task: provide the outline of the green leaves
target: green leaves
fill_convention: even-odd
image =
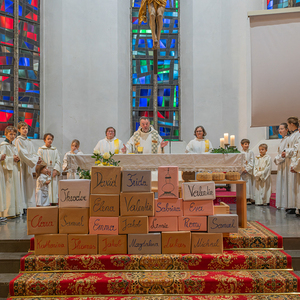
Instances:
[[[210,152],[213,153],[227,154],[230,153],[242,153],[235,147],[231,146],[225,149],[223,148],[218,147],[220,148],[215,148]]]
[[[79,178],[82,179],[91,179],[91,177],[90,170],[82,170],[79,166],[77,169],[77,175],[79,175]]]

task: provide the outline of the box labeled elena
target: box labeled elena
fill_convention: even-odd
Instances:
[[[213,215],[214,213],[214,209],[213,200],[199,200],[201,201],[196,200],[194,201],[183,201],[183,206],[184,216],[192,216]]]
[[[76,234],[88,234],[88,229],[89,209],[87,208],[59,208],[59,233]]]
[[[154,232],[173,231],[178,231],[178,220],[177,222],[178,217],[149,217],[149,232]]]
[[[90,234],[107,235],[118,235],[118,217],[90,217],[89,222],[89,232]]]
[[[69,180],[60,180],[59,183],[59,189],[58,193],[59,197],[59,207],[89,207],[90,191],[90,185],[91,181],[90,180],[82,179],[71,179]]]
[[[236,214],[222,214],[218,215],[208,216],[208,233],[238,233],[238,215]]]
[[[126,170],[127,171],[122,171],[122,192],[151,192],[151,171],[143,170],[134,171]]]
[[[90,216],[101,217],[118,217],[119,215],[119,204],[120,200],[119,198],[119,194],[110,194],[102,195],[104,194],[100,195],[91,195],[90,198]]]
[[[58,232],[58,207],[52,207],[48,206],[50,207],[36,207],[28,208],[27,211],[27,234],[29,235],[40,234],[57,234]]]
[[[97,235],[87,234],[69,234],[68,237],[68,242],[69,254],[72,255],[96,255],[97,253]]]
[[[221,233],[192,233],[192,253],[195,254],[222,254],[223,252],[223,234]]]
[[[67,255],[68,253],[68,238],[67,234],[46,234],[44,235],[35,235],[34,241],[35,245],[35,255]]]
[[[147,234],[129,234],[128,237],[128,254],[161,254],[161,234],[159,233],[149,233]]]
[[[154,216],[158,217],[169,216],[182,216],[183,214],[183,210],[182,199],[155,199],[154,202],[155,203]]]
[[[91,194],[118,194],[120,193],[121,185],[121,167],[98,167],[96,166],[91,168]]]
[[[185,254],[190,253],[191,241],[191,232],[189,231],[180,231],[176,232],[162,232],[162,254]]]
[[[178,167],[174,166],[162,166],[158,167],[158,198],[173,198],[178,199],[178,184],[179,186],[178,178]]]
[[[185,216],[181,217],[178,217],[178,223],[179,231],[207,231],[207,216]]]
[[[98,235],[98,253],[101,254],[127,254],[127,235]]]
[[[150,192],[144,193],[123,193],[123,191],[120,195],[120,215],[123,216],[154,216],[154,193]]]
[[[119,234],[144,234],[148,233],[148,217],[146,216],[125,216],[123,217],[119,217]]]
[[[214,200],[215,198],[215,183],[212,181],[208,182],[183,182],[182,185],[182,197],[184,201],[191,200]]]

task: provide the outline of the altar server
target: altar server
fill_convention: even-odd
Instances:
[[[1,151],[1,146],[0,149],[0,222],[6,221],[6,218],[2,217],[3,213],[6,208],[6,193],[5,180],[3,168],[3,161],[5,160],[6,156],[6,154],[2,154]]]
[[[203,126],[197,126],[194,131],[194,133],[195,139],[191,140],[186,147],[185,153],[205,153],[210,152],[213,148],[211,142],[207,139],[205,138],[207,134]]]
[[[83,152],[79,150],[80,144],[79,140],[75,139],[74,139],[71,144],[71,150],[67,152],[64,156],[62,169],[64,170],[62,171],[67,171],[67,179],[79,179],[79,176],[77,175],[75,170],[69,170],[67,167],[67,158],[68,154],[81,155],[83,154]]]
[[[50,205],[49,198],[48,187],[51,182],[51,178],[49,175],[49,171],[51,171],[47,169],[47,164],[43,161],[41,164],[36,167],[36,177],[37,175],[36,184],[36,205],[37,207],[42,206],[48,206]]]
[[[300,192],[300,143],[298,143],[298,145],[291,160],[291,171],[292,173],[296,178],[295,182],[296,180],[295,192],[296,192],[298,196],[296,199],[296,213],[297,217],[300,217],[300,196],[299,198]]]

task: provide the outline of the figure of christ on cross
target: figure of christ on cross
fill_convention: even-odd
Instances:
[[[159,49],[160,47],[159,40],[160,42],[161,31],[163,27],[163,18],[164,12],[166,5],[166,0],[142,0],[141,6],[139,12],[139,25],[143,22],[147,23],[147,15],[146,17],[147,3],[148,5],[148,9],[150,18],[149,23],[152,34],[153,44],[153,49]]]

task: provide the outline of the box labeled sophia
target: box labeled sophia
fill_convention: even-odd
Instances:
[[[154,193],[150,192],[140,193],[123,193],[123,191],[120,195],[120,215],[123,216],[154,216]]]
[[[127,254],[127,235],[98,235],[98,253],[101,254]]]
[[[178,198],[178,184],[179,186],[178,177],[178,167],[174,166],[161,166],[159,167],[158,168],[158,198]]]
[[[161,254],[161,234],[159,233],[149,233],[147,234],[129,234],[128,237],[128,254]]]
[[[151,192],[151,171],[143,170],[134,171],[126,170],[127,171],[122,171],[122,192]]]
[[[148,217],[146,216],[122,216],[124,217],[119,217],[119,234],[144,234],[148,233]]]
[[[149,232],[155,232],[174,231],[178,231],[178,217],[174,217],[170,216],[171,217],[149,217]]]
[[[46,234],[44,235],[35,235],[34,241],[35,245],[35,255],[67,255],[68,253],[68,235],[66,234]]]
[[[119,194],[103,194],[99,195],[91,195],[90,198],[90,216],[101,217],[118,217],[119,215],[119,206],[120,198]]]
[[[183,201],[183,206],[184,216],[202,216],[213,215],[214,213],[214,209],[213,200],[196,200],[194,201]]]
[[[181,216],[183,217],[178,217],[178,225],[179,231],[207,231],[207,216]]]
[[[191,241],[191,232],[189,231],[180,231],[176,232],[162,232],[162,254],[185,254],[190,253]]]
[[[27,209],[27,235],[42,234],[57,234],[58,232],[58,207],[33,207]]]
[[[208,233],[238,233],[238,215],[236,214],[222,214],[218,215],[208,216]]]
[[[96,166],[91,168],[91,194],[118,194],[120,193],[121,185],[121,167],[98,167]]]
[[[176,217],[177,216],[182,216],[183,214],[183,206],[182,199],[176,198],[178,199],[155,199],[154,202],[155,206],[154,207],[154,215],[157,217],[172,216]]]
[[[90,186],[91,182],[90,180],[82,179],[72,179],[68,180],[60,180],[59,183],[59,207],[89,207],[90,193]]]
[[[89,208],[59,208],[59,233],[76,234],[88,234]]]
[[[97,235],[89,234],[69,234],[68,237],[68,244],[69,254],[72,255],[96,255],[98,251],[97,246]]]
[[[184,201],[195,200],[214,200],[215,198],[215,183],[212,181],[208,182],[183,182],[182,185],[182,196]]]
[[[195,254],[222,254],[223,252],[223,234],[221,233],[192,233],[192,253]]]
[[[89,222],[89,230],[90,234],[107,235],[118,235],[118,217],[90,217]]]

